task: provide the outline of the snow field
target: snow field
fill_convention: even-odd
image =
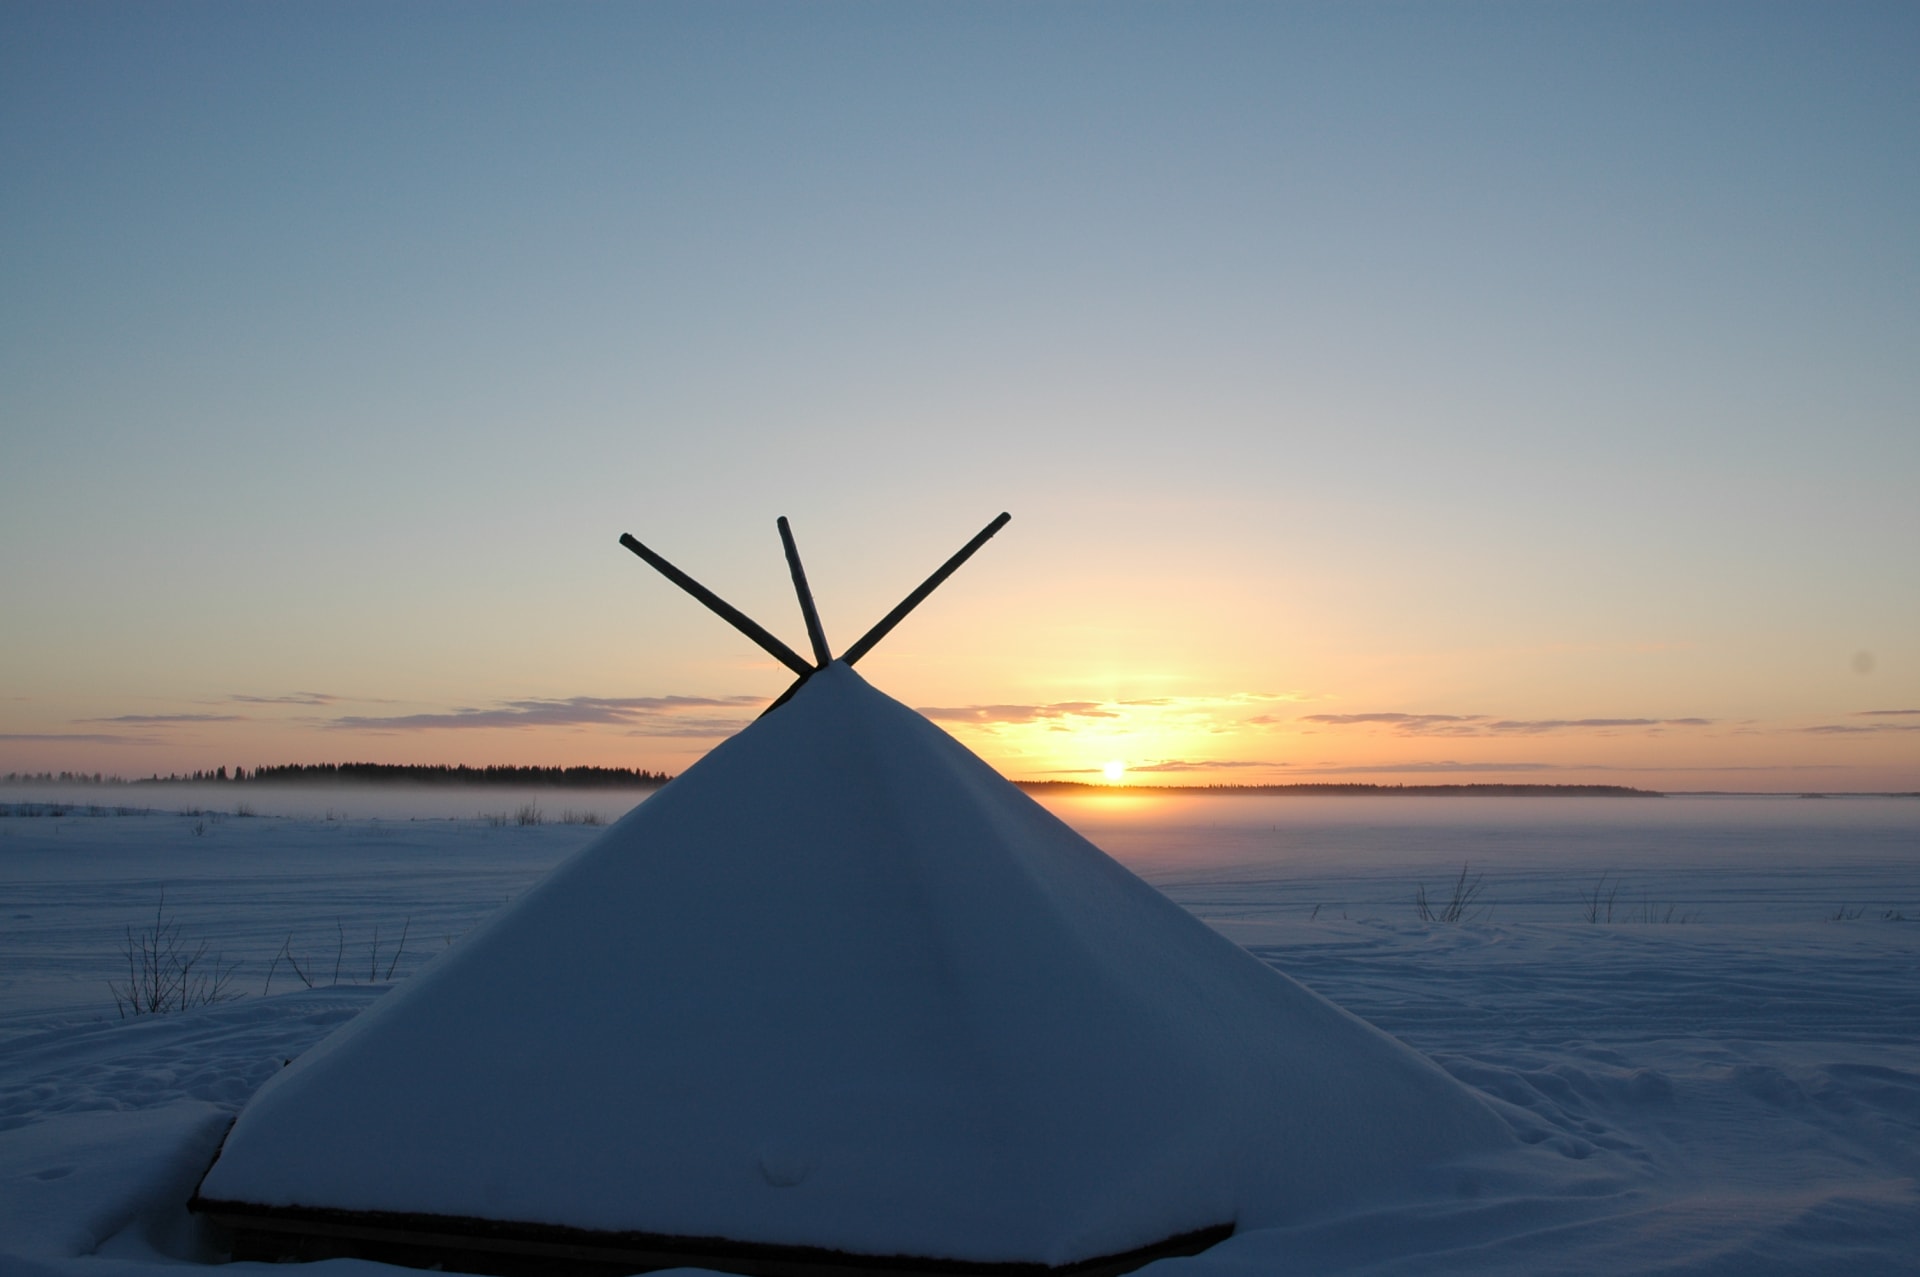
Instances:
[[[1920,914],[1920,805],[1696,800],[1687,808],[1523,811],[1483,799],[1435,815],[1365,799],[1352,806],[1223,811],[1217,798],[1207,807],[1144,818],[1059,811],[1201,918],[1334,1002],[1420,1050],[1491,1101],[1531,1143],[1526,1158],[1451,1171],[1453,1203],[1439,1208],[1411,1193],[1345,1218],[1249,1229],[1204,1256],[1163,1265],[1198,1273],[1915,1273],[1920,1257],[1920,924],[1885,918]],[[267,1077],[382,994],[382,983],[258,986],[287,936],[332,960],[335,918],[363,959],[375,925],[386,938],[413,917],[405,974],[600,831],[574,827],[496,828],[481,822],[226,820],[198,835],[184,817],[0,821],[0,1273],[158,1277],[217,1253],[182,1208],[229,1116]],[[118,1022],[106,992],[124,927],[143,925],[161,888],[186,929],[241,961],[243,1000],[175,1016]],[[1602,871],[1700,915],[1689,923],[1582,922],[1578,902]],[[1486,873],[1491,917],[1447,927],[1413,919],[1412,886],[1443,889],[1462,858]],[[393,1270],[336,1260],[329,1274]]]

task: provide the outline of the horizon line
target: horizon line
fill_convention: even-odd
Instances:
[[[597,764],[555,765],[503,764],[392,764],[351,762],[266,765],[228,775],[226,769],[131,778],[97,772],[10,772],[0,776],[0,785],[146,786],[151,785],[400,785],[493,787],[515,785],[562,788],[657,789],[677,778],[675,773]],[[1354,795],[1448,796],[1920,798],[1920,790],[1732,789],[1665,790],[1598,782],[1466,781],[1444,782],[1296,781],[1261,783],[1149,784],[1004,777],[1023,791],[1072,791],[1089,794],[1151,794],[1241,796],[1327,796]]]

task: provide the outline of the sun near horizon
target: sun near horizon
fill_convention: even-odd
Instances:
[[[1659,7],[1301,6],[766,6],[636,5],[567,9],[21,4],[0,7],[5,306],[0,308],[0,772],[145,775],[302,763],[597,765],[679,772],[754,719],[792,678],[616,544],[628,531],[799,651],[810,650],[773,520],[789,516],[829,638],[844,651],[1000,509],[1015,521],[863,660],[859,672],[1013,777],[1118,784],[1557,782],[1675,789],[1920,791],[1920,319],[1909,280],[1920,219],[1914,6]]]

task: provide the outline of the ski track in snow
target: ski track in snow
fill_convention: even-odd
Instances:
[[[1918,1273],[1920,1257],[1920,804],[1888,807],[1857,823],[1792,807],[1664,815],[1500,810],[1484,820],[1456,805],[1422,828],[1423,811],[1400,807],[1382,821],[1351,805],[1258,828],[1246,810],[1221,823],[1074,821],[1179,902],[1279,969],[1425,1053],[1494,1103],[1533,1146],[1527,1161],[1464,1170],[1450,1202],[1428,1201],[1242,1234],[1202,1256],[1154,1266],[1167,1274]],[[477,822],[218,820],[157,816],[0,820],[0,1275],[149,1277],[217,1259],[220,1245],[183,1208],[233,1112],[277,1069],[378,998],[402,926],[410,936],[394,973],[402,977],[600,831],[581,827],[500,828]],[[241,1000],[170,1016],[117,1020],[105,983],[118,976],[125,931],[148,922],[161,889],[188,938],[209,938],[234,962]],[[1473,920],[1453,926],[1415,920],[1412,887],[1444,900],[1463,861],[1487,880]],[[1619,885],[1615,916],[1697,915],[1690,923],[1581,921],[1582,901],[1604,871]],[[270,961],[289,941],[320,987],[302,988],[281,963],[269,997],[258,996]],[[394,1274],[381,1265],[331,1260],[327,1274]]]

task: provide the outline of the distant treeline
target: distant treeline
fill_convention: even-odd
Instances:
[[[1046,780],[1014,782],[1025,790],[1046,792],[1075,791],[1097,792],[1136,791],[1255,796],[1374,796],[1665,797],[1661,792],[1614,785],[1461,783],[1420,785],[1351,783],[1303,783],[1258,785],[1236,784],[1174,785],[1104,784],[1091,782]]]
[[[434,786],[502,786],[595,789],[656,788],[672,779],[671,774],[640,769],[590,766],[558,767],[518,766],[414,765],[363,763],[332,763],[324,764],[295,764],[228,769],[150,777],[142,783],[391,784]]]
[[[127,783],[121,778],[104,776],[100,772],[91,773],[64,771],[57,773],[48,771],[39,773],[23,772],[8,772],[0,780],[8,783],[117,784]]]

